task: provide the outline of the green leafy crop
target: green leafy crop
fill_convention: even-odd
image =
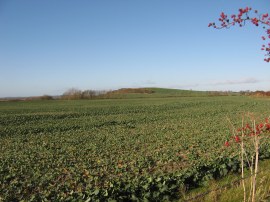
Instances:
[[[4,102],[0,102],[0,201],[114,201],[140,201],[144,200],[155,201],[169,200],[179,196],[182,186],[191,187],[201,184],[210,179],[226,175],[229,171],[239,171],[239,161],[235,147],[224,148],[224,143],[229,136],[228,125],[224,117],[229,116],[234,123],[239,123],[239,115],[244,111],[256,112],[262,116],[270,112],[270,100],[235,96],[220,97],[188,97],[133,99],[58,101]],[[265,142],[261,149],[262,158],[268,158],[270,154],[269,142]]]

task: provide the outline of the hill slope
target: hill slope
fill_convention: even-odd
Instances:
[[[121,89],[113,91],[112,91],[102,96],[104,98],[145,98],[164,97],[195,97],[208,96],[209,94],[208,92],[202,91],[182,90],[177,89],[157,88],[123,88],[125,89]]]

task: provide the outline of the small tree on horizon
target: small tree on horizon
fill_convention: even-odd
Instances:
[[[81,99],[82,97],[82,91],[78,89],[74,88],[70,88],[72,89],[69,89],[65,92],[63,93],[62,98],[67,99]]]

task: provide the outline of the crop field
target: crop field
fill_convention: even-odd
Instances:
[[[0,201],[114,201],[140,201],[144,200],[154,201],[171,200],[180,196],[180,190],[184,187],[193,187],[203,183],[208,179],[225,176],[230,171],[237,171],[239,167],[238,150],[233,147],[225,148],[224,143],[231,134],[226,116],[236,125],[241,124],[241,112],[253,112],[262,118],[270,115],[270,100],[238,96],[203,96],[201,97],[163,97],[138,99],[68,100],[9,102],[0,102]],[[261,148],[261,158],[268,158],[270,154],[270,146],[268,140]]]

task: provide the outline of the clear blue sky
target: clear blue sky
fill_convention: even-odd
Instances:
[[[232,1],[224,0],[130,0],[56,0],[39,1],[35,0],[0,0],[0,97],[13,96],[27,96],[49,94],[54,95],[61,94],[66,90],[73,87],[83,90],[88,89],[115,89],[125,87],[161,87],[200,90],[270,90],[270,64],[263,61],[264,54],[261,50],[263,30],[252,26],[241,28],[235,27],[229,30],[215,30],[207,27],[208,23],[217,20],[221,11],[231,14],[237,12],[238,8],[250,6],[262,12],[270,12],[270,4],[269,0],[256,1],[252,0],[243,1],[237,0]]]

